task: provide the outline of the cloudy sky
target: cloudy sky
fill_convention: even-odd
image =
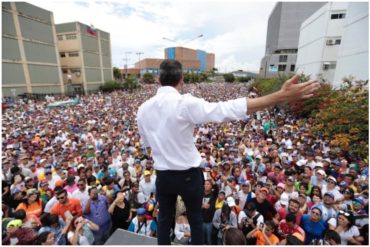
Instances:
[[[230,0],[211,0],[196,1],[174,0],[169,1],[151,0],[144,1],[140,0],[110,1],[46,1],[32,0],[25,1],[50,11],[54,12],[54,20],[56,24],[60,23],[77,21],[87,24],[92,24],[97,28],[109,32],[111,36],[112,56],[113,66],[120,67],[124,65],[125,52],[132,52],[127,55],[129,67],[133,66],[139,59],[137,52],[143,52],[140,58],[164,58],[164,48],[182,45],[189,48],[205,50],[216,54],[216,67],[221,72],[239,69],[258,72],[261,59],[264,56],[268,18],[276,2],[257,2]],[[194,39],[202,33],[203,37]],[[164,36],[172,41],[163,39]]]

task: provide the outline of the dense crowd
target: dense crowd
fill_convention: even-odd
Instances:
[[[156,237],[157,217],[160,206],[156,201],[155,174],[151,149],[143,146],[137,129],[136,114],[139,106],[156,93],[158,85],[145,85],[143,89],[131,93],[119,92],[81,96],[77,106],[47,108],[48,102],[59,99],[50,97],[43,101],[36,101],[17,99],[11,107],[2,112],[2,243],[6,245],[53,244],[64,245],[103,244],[118,228],[148,236]],[[203,159],[201,165],[204,177],[203,218],[204,244],[247,244],[251,245],[302,244],[326,244],[331,245],[368,244],[368,158],[352,156],[332,145],[328,136],[311,134],[312,119],[298,119],[278,107],[246,116],[244,121],[198,125],[194,130],[194,142]],[[185,85],[180,91],[201,97],[211,102],[228,100],[243,96],[256,97],[259,93],[243,84],[216,84]],[[190,228],[183,202],[179,196],[172,229],[172,240],[179,244],[188,244],[191,238]]]

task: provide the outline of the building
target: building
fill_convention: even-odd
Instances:
[[[346,17],[344,23],[342,40],[338,54],[337,64],[334,79],[333,86],[338,87],[344,77],[351,75],[356,80],[369,80],[369,23],[368,2],[350,2],[347,9]]]
[[[63,73],[63,82],[69,86],[68,90],[73,90],[80,89],[87,93],[91,91],[96,91],[104,82],[113,80],[113,71],[111,63],[111,57],[110,34],[103,31],[79,22],[72,22],[70,23],[57,24],[56,27],[58,49]]]
[[[241,70],[237,70],[237,71],[230,72],[236,77],[253,77],[253,78],[257,77],[257,74],[255,73]]]
[[[215,65],[215,54],[206,52],[202,50],[196,50],[188,48],[182,47],[171,47],[165,49],[165,59],[175,59],[181,62],[183,66],[184,71],[187,72],[193,71],[194,72],[199,72],[212,71]]]
[[[265,55],[262,59],[259,74],[262,77],[272,77],[281,73],[285,74],[294,72],[296,68],[296,62],[300,27],[302,22],[326,3],[323,2],[277,2],[269,18],[267,34]]]
[[[351,75],[358,79],[368,80],[368,3],[330,2],[322,7],[306,20],[302,24],[300,34],[297,62],[297,72],[309,75],[313,78],[321,78],[330,83],[335,87],[339,87],[342,81],[342,78]]]
[[[150,73],[154,75],[159,75],[159,69],[161,62],[165,59],[149,58],[145,58],[136,63],[135,62],[135,67],[141,75],[146,73]]]
[[[64,93],[65,89],[62,78],[61,66],[59,62],[53,13],[51,12],[24,2],[2,2],[2,92],[3,96],[14,96],[25,93],[41,93],[45,94],[54,93]]]
[[[341,47],[344,23],[347,13],[348,3],[344,2],[330,2],[325,5],[303,22],[300,29],[300,35],[298,48],[297,65],[297,72],[309,75],[313,78],[319,77],[327,81],[332,82],[334,78],[334,75],[337,62],[337,58],[340,47]]]

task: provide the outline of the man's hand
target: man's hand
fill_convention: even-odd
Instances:
[[[294,75],[294,76],[285,82],[279,91],[279,93],[281,96],[283,100],[293,100],[304,99],[309,98],[313,96],[315,91],[320,88],[320,83],[316,80],[310,80],[306,82],[298,84],[299,79],[299,75]]]

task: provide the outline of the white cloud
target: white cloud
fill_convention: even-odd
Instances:
[[[261,59],[264,55],[268,17],[275,3],[271,2],[217,1],[119,1],[88,2],[56,1],[41,1],[31,0],[27,2],[53,12],[55,23],[78,21],[87,24],[94,24],[94,26],[111,34],[112,58],[114,66],[122,67],[125,51],[131,51],[129,66],[138,60],[135,53],[140,51],[145,53],[140,57],[164,57],[164,47],[175,46],[186,42],[200,34],[204,36],[186,44],[186,47],[205,50],[216,54],[216,65],[221,71],[239,69],[258,71]],[[176,42],[165,41],[162,37],[175,38]]]

